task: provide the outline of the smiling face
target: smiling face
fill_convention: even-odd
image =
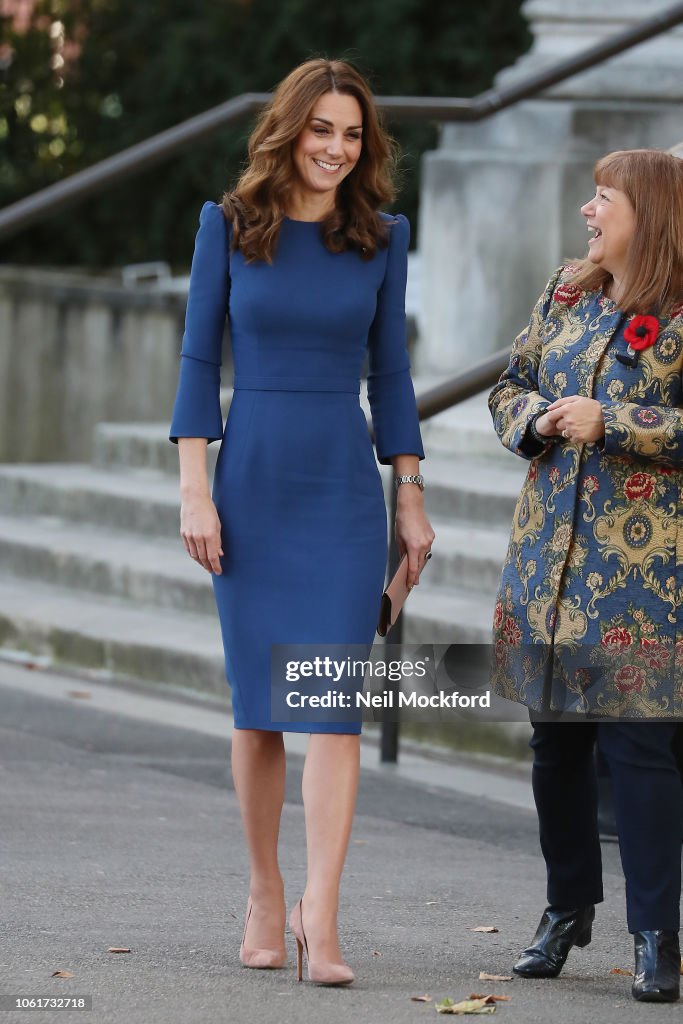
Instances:
[[[308,122],[298,137],[294,146],[293,157],[299,185],[303,192],[314,193],[318,199],[328,192],[332,201],[335,191],[340,183],[354,168],[360,157],[362,145],[362,111],[358,100],[353,96],[331,92],[321,96],[313,106]]]
[[[590,233],[588,259],[616,278],[622,277],[627,262],[629,248],[634,237],[636,218],[634,209],[625,192],[613,187],[597,185],[595,197],[581,208],[581,213],[585,217]]]

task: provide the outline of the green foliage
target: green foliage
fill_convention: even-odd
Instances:
[[[0,76],[0,136],[5,125],[5,147],[0,159],[0,202],[3,206],[242,92],[270,90],[294,65],[311,56],[347,57],[367,74],[376,93],[400,95],[472,96],[490,85],[496,70],[513,62],[531,41],[516,0],[376,0],[335,5],[313,0],[218,0],[206,5],[190,0],[40,0],[30,32],[10,37],[14,59]],[[218,197],[234,181],[243,160],[250,124],[245,122],[125,183],[26,231],[3,246],[3,259],[10,262],[70,263],[100,267],[156,258],[186,266],[201,202]],[[415,222],[420,154],[437,143],[436,124],[390,125],[404,152],[401,196],[396,205]],[[63,68],[50,68],[60,44],[59,22],[67,44],[77,39],[81,52]]]

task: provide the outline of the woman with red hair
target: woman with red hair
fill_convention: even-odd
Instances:
[[[662,151],[638,150],[611,153],[595,165],[596,194],[581,209],[590,234],[587,258],[557,270],[513,347],[509,365],[490,395],[490,407],[501,443],[531,463],[515,514],[495,612],[496,669],[493,682],[498,694],[529,706],[533,723],[533,784],[548,879],[548,903],[535,937],[513,970],[524,977],[555,977],[572,947],[590,943],[596,903],[603,900],[594,755],[595,744],[610,769],[626,891],[628,926],[635,943],[634,999],[671,1002],[679,997],[679,916],[683,798],[672,742],[683,713],[683,533],[680,526],[683,477],[683,161]]]

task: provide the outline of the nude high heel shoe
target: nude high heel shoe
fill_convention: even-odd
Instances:
[[[346,963],[331,963],[323,961],[311,961],[309,955],[302,919],[302,900],[299,901],[292,910],[289,920],[289,926],[295,937],[297,945],[297,981],[303,981],[303,955],[305,950],[307,965],[308,980],[312,983],[325,986],[335,986],[348,985],[354,981],[354,975],[352,970]]]
[[[255,969],[279,969],[284,967],[286,963],[286,949],[279,950],[261,949],[256,948],[250,949],[245,947],[246,932],[252,910],[252,900],[249,896],[247,906],[243,936],[240,948],[240,960],[244,967]]]

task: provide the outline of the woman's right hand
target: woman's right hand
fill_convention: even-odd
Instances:
[[[223,573],[219,557],[223,555],[221,540],[221,525],[215,505],[209,493],[200,494],[191,494],[182,496],[180,518],[181,522],[180,531],[185,547],[189,555],[209,572],[213,572],[217,575]]]
[[[581,396],[570,395],[557,400],[535,422],[535,430],[544,437],[560,436],[574,443],[584,443],[597,441],[604,436],[605,430],[604,420],[600,403],[596,400]]]

